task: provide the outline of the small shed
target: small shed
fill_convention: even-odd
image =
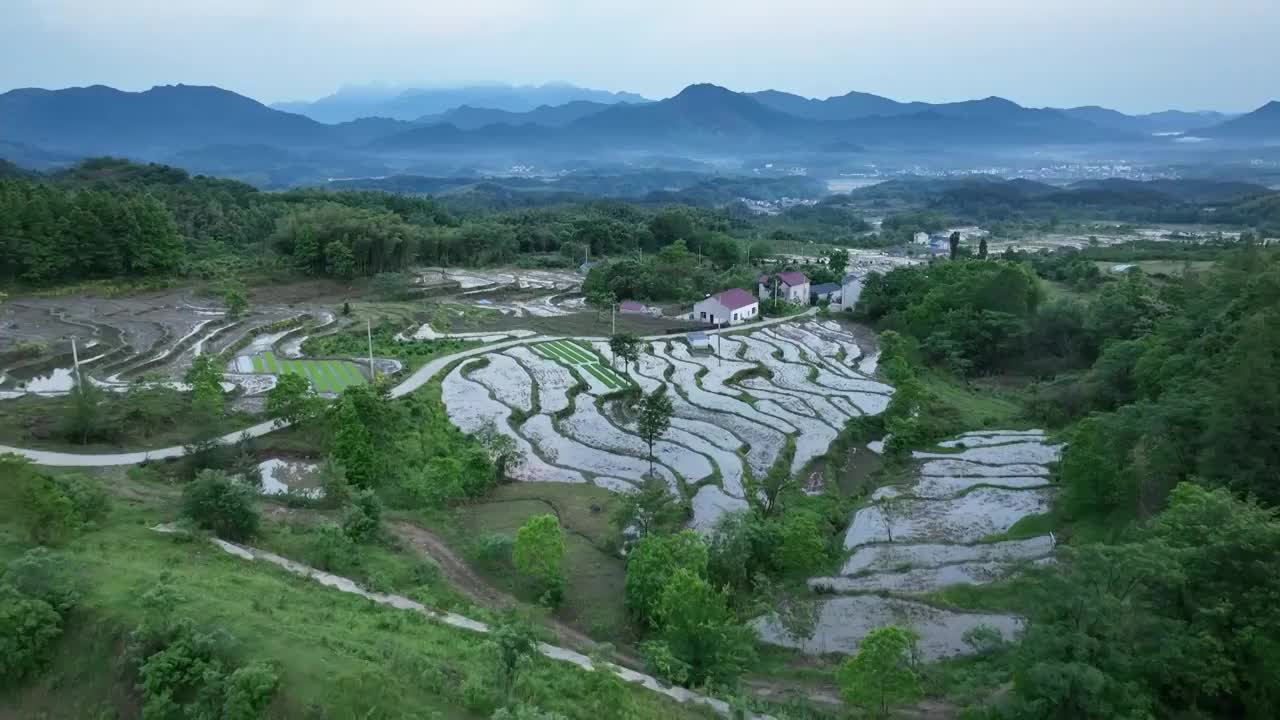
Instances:
[[[688,334],[688,341],[692,352],[699,352],[712,353],[712,348],[711,340],[706,332],[692,332]]]
[[[628,300],[622,302],[619,306],[619,312],[623,314],[651,314],[651,309],[642,303],[632,300]]]

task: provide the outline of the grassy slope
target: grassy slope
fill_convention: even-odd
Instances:
[[[90,583],[82,607],[75,615],[48,672],[30,686],[0,695],[0,717],[135,717],[130,672],[119,659],[127,631],[142,617],[137,598],[165,576],[185,598],[180,611],[204,623],[222,626],[238,638],[243,658],[272,660],[279,667],[283,685],[270,717],[295,718],[487,717],[492,712],[493,654],[481,636],[435,624],[413,613],[391,609],[323,587],[261,563],[252,563],[229,556],[204,541],[184,542],[149,531],[150,524],[172,518],[171,499],[149,500],[141,505],[118,504],[103,528],[81,536],[65,548]],[[568,666],[540,660],[528,674],[537,681],[524,690],[529,700],[575,717],[582,717],[583,673]],[[698,717],[700,712],[661,699],[646,691],[631,691],[644,717]],[[25,548],[11,526],[0,521],[0,560],[12,559]]]
[[[559,517],[566,536],[565,572],[567,583],[563,604],[555,612],[555,616],[598,640],[622,644],[635,640],[623,603],[624,561],[608,549],[616,531],[609,525],[609,516],[618,499],[609,491],[589,485],[553,483],[518,483],[499,487],[485,500],[460,507],[450,514],[431,517],[428,523],[440,531],[459,554],[475,558],[475,543],[485,534],[499,534],[514,537],[516,531],[529,517],[552,512]],[[531,601],[537,600],[520,585],[514,571],[502,564],[489,566],[473,561],[474,566],[494,585],[518,597]]]

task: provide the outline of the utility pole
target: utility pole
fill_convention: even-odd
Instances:
[[[717,341],[717,352],[718,366],[722,366],[723,362],[721,339],[723,331],[723,323],[718,324]]]
[[[371,332],[371,320],[366,317],[366,323],[368,347],[368,362],[371,382],[376,381],[376,375],[374,367]]]
[[[611,305],[611,335],[616,335],[616,313],[618,305],[615,298],[615,301]]]
[[[73,356],[73,363],[77,385],[83,384],[83,383],[79,366],[77,345],[75,336],[71,336],[71,344]]]

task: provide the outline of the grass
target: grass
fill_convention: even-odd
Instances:
[[[286,573],[268,564],[237,559],[201,539],[186,540],[156,533],[148,527],[174,517],[168,500],[141,502],[118,503],[101,528],[78,537],[62,549],[86,583],[80,608],[74,612],[45,673],[23,687],[0,690],[0,717],[135,717],[138,713],[134,673],[122,656],[128,632],[145,617],[138,597],[163,580],[179,591],[177,611],[204,626],[223,628],[236,639],[235,655],[244,661],[270,661],[278,670],[282,685],[267,715],[273,718],[384,718],[417,717],[488,718],[498,705],[495,654],[483,636],[437,624],[415,613],[388,608]],[[523,701],[570,717],[595,720],[586,674],[568,665],[539,658],[528,667],[517,690]],[[623,690],[635,702],[638,718],[705,718],[702,712],[678,705],[637,687]],[[0,561],[9,561],[27,548],[0,507]]]
[[[611,390],[621,389],[629,385],[629,380],[609,366],[590,346],[572,340],[559,340],[531,346],[540,354],[546,358],[559,361],[590,373]]]
[[[295,374],[306,377],[319,392],[339,392],[351,385],[363,384],[367,381],[360,369],[352,362],[343,360],[319,360],[307,359],[293,360],[277,358],[273,352],[268,352],[252,357],[254,372]]]
[[[452,515],[432,518],[428,521],[442,533],[459,554],[474,555],[474,546],[482,536],[496,534],[513,538],[518,528],[535,515],[550,513],[557,515],[565,532],[566,548],[565,566],[566,585],[563,604],[553,612],[557,618],[574,626],[596,640],[624,644],[636,639],[623,603],[624,562],[611,548],[617,533],[608,520],[618,497],[608,491],[589,485],[557,483],[516,483],[499,487],[485,500],[459,508]],[[477,561],[477,569],[496,587],[532,603],[538,599],[521,586],[508,562],[485,565]]]
[[[988,382],[976,382],[968,383],[943,373],[931,370],[921,370],[920,378],[926,389],[946,405],[954,409],[958,416],[959,425],[968,430],[988,428],[1017,429],[1025,423],[1020,421],[1021,405],[1015,393]]]

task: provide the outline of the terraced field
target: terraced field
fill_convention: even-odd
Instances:
[[[998,630],[1007,640],[1020,633],[1025,621],[1016,615],[960,612],[934,607],[919,596],[956,585],[980,585],[998,581],[1030,564],[1051,562],[1055,541],[1053,535],[1003,539],[1019,520],[1048,512],[1055,492],[1047,466],[1058,459],[1064,446],[1050,443],[1041,430],[993,431],[970,432],[939,444],[937,451],[917,451],[918,475],[908,486],[885,486],[872,494],[873,503],[854,513],[843,544],[850,555],[837,576],[810,578],[810,588],[825,595],[814,632],[807,637],[792,637],[775,617],[763,617],[754,624],[764,642],[796,648],[810,654],[853,653],[864,634],[887,623],[908,624],[921,634],[920,652],[927,661],[971,651],[963,635],[980,624]]]
[[[490,426],[513,440],[523,456],[510,473],[517,480],[589,483],[617,492],[632,492],[649,473],[648,448],[638,434],[633,411],[618,393],[634,384],[646,393],[664,387],[675,408],[671,427],[654,446],[653,474],[667,482],[673,493],[690,499],[694,512],[692,527],[708,531],[722,514],[747,507],[745,486],[751,477],[762,477],[778,462],[787,462],[794,473],[825,453],[849,418],[882,412],[893,390],[863,373],[874,372],[852,335],[833,322],[798,321],[724,337],[719,344],[720,355],[694,353],[682,337],[648,342],[627,374],[613,370],[607,341],[560,340],[514,347],[460,363],[442,380],[442,396],[452,420],[465,431],[474,432]],[[788,462],[783,453],[791,442],[796,451]]]
[[[605,364],[600,356],[588,345],[572,340],[558,340],[533,346],[535,350],[548,359],[562,362],[589,374],[611,390],[623,389],[628,383],[627,379]]]
[[[346,387],[367,382],[363,373],[353,362],[342,360],[278,359],[274,352],[266,352],[252,357],[253,370],[258,373],[287,374],[297,374],[307,378],[318,392],[340,392]]]

